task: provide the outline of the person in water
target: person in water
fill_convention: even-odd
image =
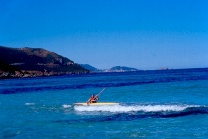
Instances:
[[[88,104],[92,103],[96,103],[98,99],[98,96],[94,96],[94,94],[92,94],[90,98],[89,98],[87,102]]]

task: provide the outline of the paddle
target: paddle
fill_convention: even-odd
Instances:
[[[105,89],[105,88],[95,96],[93,97],[95,98],[90,98],[87,102],[87,104],[91,103],[92,100],[96,98],[97,98],[98,101],[98,97]]]
[[[100,92],[94,97],[98,97],[105,89],[105,88]]]

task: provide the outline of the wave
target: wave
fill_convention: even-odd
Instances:
[[[20,93],[35,92],[47,90],[47,91],[54,90],[60,90],[77,89],[94,88],[112,87],[114,87],[128,86],[139,85],[146,84],[157,83],[154,81],[149,81],[145,82],[132,82],[118,83],[120,82],[112,83],[92,83],[88,84],[84,83],[85,84],[68,85],[55,85],[37,86],[39,85],[35,86],[31,87],[32,86],[26,87],[20,87],[6,88],[0,89],[0,94],[13,94]]]
[[[104,112],[111,113],[111,115],[107,116],[100,117],[95,119],[85,119],[88,121],[100,121],[98,122],[105,121],[114,121],[112,120],[118,121],[122,121],[137,120],[143,118],[172,118],[186,116],[204,114],[208,114],[208,106],[192,105],[144,105],[126,106],[119,105],[117,106],[75,106],[74,109],[75,111],[80,112],[83,114],[90,112],[92,113],[95,112]]]
[[[36,86],[30,87],[32,86],[26,87],[17,87],[2,89],[0,89],[0,94],[5,94],[3,95],[9,94],[24,93],[37,92],[47,90],[47,91],[54,90],[60,90],[77,89],[94,88],[114,87],[118,87],[131,86],[139,85],[152,84],[157,83],[170,82],[170,80],[168,81],[148,81],[144,82],[136,81],[130,81],[118,82],[101,83],[92,83],[88,84],[84,83],[85,84],[71,85],[58,85],[51,86],[53,85],[43,86]],[[173,83],[173,80],[172,81]]]
[[[114,106],[74,106],[74,110],[76,111],[85,112],[115,112],[120,113],[137,112],[154,112],[171,111],[182,111],[189,107],[196,107],[198,106],[180,105],[138,105],[128,106],[116,105]]]
[[[206,69],[201,70],[199,69],[195,71],[189,70],[184,70],[186,71],[180,70],[158,71],[145,71],[141,72],[119,73],[110,73],[94,74],[84,75],[86,76],[80,75],[76,75],[76,78],[81,78],[80,82],[76,82],[71,74],[71,76],[63,76],[67,79],[66,81],[61,77],[47,78],[50,80],[41,80],[35,81],[32,79],[28,80],[28,82],[19,83],[19,80],[14,82],[11,87],[9,83],[9,87],[5,82],[1,85],[6,87],[4,87],[0,88],[0,94],[11,94],[20,93],[37,92],[47,90],[47,91],[54,90],[60,90],[79,89],[94,88],[115,87],[132,86],[150,84],[164,83],[173,82],[187,81],[200,80],[208,80],[207,69]],[[53,80],[51,80],[55,78],[58,80],[55,83]]]
[[[64,119],[56,120],[53,122],[60,123],[72,124],[81,123],[103,122],[114,121],[130,121],[139,120],[147,118],[175,118],[187,116],[203,115],[207,115],[208,113],[208,106],[192,105],[143,105],[127,106],[123,106],[119,105],[121,106],[74,106],[74,112],[78,114],[76,118],[77,119]],[[91,115],[89,118],[89,114]]]
[[[57,120],[53,122],[60,123],[72,124],[77,123],[82,123],[86,122],[87,123],[98,122],[119,121],[131,121],[143,119],[148,118],[174,118],[188,116],[197,115],[208,114],[208,106],[192,105],[141,105],[138,105],[134,106],[74,106],[74,110],[79,114],[78,119],[69,119]],[[95,116],[89,118],[89,116],[85,117],[85,115],[91,115],[95,114]]]

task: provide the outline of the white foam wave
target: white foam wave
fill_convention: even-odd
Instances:
[[[24,104],[29,106],[30,105],[35,105],[35,103],[26,103]]]
[[[129,106],[115,105],[113,106],[74,106],[74,109],[77,111],[85,111],[90,112],[94,111],[107,112],[125,112],[123,113],[132,112],[140,112],[138,111],[145,112],[154,112],[171,111],[182,111],[191,106],[185,105],[141,105]]]
[[[62,107],[65,108],[70,108],[71,106],[72,105],[63,104]]]

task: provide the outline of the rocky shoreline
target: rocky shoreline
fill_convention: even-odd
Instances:
[[[65,75],[76,74],[86,74],[90,72],[52,72],[54,71],[49,72],[33,71],[17,72],[13,73],[9,72],[0,71],[0,79],[5,79],[20,78],[31,78],[42,77],[57,76]]]

